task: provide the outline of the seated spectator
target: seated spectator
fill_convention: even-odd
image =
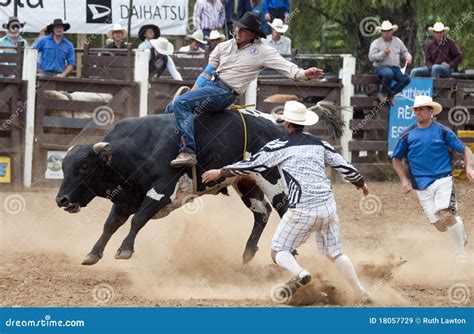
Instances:
[[[26,47],[28,46],[28,42],[20,36],[20,30],[24,27],[25,23],[20,23],[17,17],[10,17],[7,23],[2,24],[2,28],[8,30],[4,37],[0,38],[0,47],[17,47],[18,43],[23,43],[23,46]],[[16,52],[13,50],[1,50],[4,52]]]
[[[272,29],[272,34],[268,36],[264,41],[264,43],[274,48],[282,55],[291,55],[291,39],[283,35],[288,29],[288,25],[284,24],[281,19],[275,18],[273,22],[268,24]]]
[[[218,44],[219,44],[224,41],[225,41],[225,35],[216,30],[212,30],[209,37],[210,46],[209,47],[209,52],[212,52]]]
[[[398,25],[393,25],[388,21],[383,21],[381,26],[376,28],[383,35],[371,42],[368,58],[373,64],[375,72],[381,81],[381,93],[377,96],[381,102],[389,102],[391,105],[393,97],[401,91],[410,83],[410,79],[408,75],[403,74],[400,68],[400,59],[403,58],[408,66],[412,61],[412,57],[405,45],[398,37],[392,35],[398,29]]]
[[[139,44],[138,49],[151,49],[154,47],[150,44],[150,40],[160,38],[161,34],[159,27],[155,25],[151,24],[147,24],[140,27],[138,34],[139,39],[143,42]]]
[[[283,20],[287,20],[289,18],[290,4],[290,0],[262,0],[262,9],[265,16],[265,20],[270,22],[276,18]]]
[[[127,48],[127,44],[122,40],[127,36],[127,31],[124,27],[123,29],[120,24],[114,24],[112,28],[108,30],[107,35],[108,38],[113,40],[113,42],[109,44],[107,44],[105,48],[109,48],[122,49]]]
[[[432,33],[434,38],[425,47],[425,66],[412,69],[411,77],[422,77],[445,78],[450,77],[452,73],[462,61],[463,55],[457,43],[452,39],[445,36],[445,33],[449,32],[450,27],[445,27],[443,23],[439,22],[436,22],[433,27],[429,27],[428,30]]]
[[[31,46],[39,51],[39,59],[37,67],[38,73],[42,76],[51,76],[66,77],[73,71],[76,65],[74,46],[68,39],[64,37],[64,32],[70,29],[70,24],[64,22],[60,19],[55,19],[52,24],[47,26],[46,31],[50,33],[40,38]]]
[[[183,53],[178,54],[178,58],[204,58],[205,50],[201,48],[201,45],[206,45],[207,41],[204,40],[204,36],[202,30],[197,30],[191,35],[186,35],[189,39],[189,45],[181,47],[178,51]],[[191,53],[189,54],[182,54],[184,53]]]
[[[177,70],[175,65],[170,55],[172,55],[174,51],[174,47],[167,39],[163,37],[159,37],[158,39],[154,39],[149,42],[153,47],[152,58],[149,65],[150,76],[160,77],[163,72],[167,69],[169,73],[170,73],[174,80],[182,81],[181,74]]]

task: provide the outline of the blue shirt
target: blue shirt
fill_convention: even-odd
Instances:
[[[265,14],[264,14],[262,9],[261,4],[256,3],[252,9],[250,10],[260,19],[261,25],[261,29],[264,34],[267,35],[271,34],[271,32],[270,27],[265,19]]]
[[[8,34],[7,33],[4,37],[0,38],[0,46],[3,47],[16,47],[17,45],[17,43],[12,40]],[[26,47],[28,47],[28,42],[20,36],[18,36],[17,41],[18,42],[23,42],[23,46]],[[12,53],[16,51],[12,50],[2,50],[2,52],[8,53]]]
[[[446,176],[451,175],[452,169],[450,148],[451,149],[460,153],[465,153],[465,146],[452,130],[445,126],[435,122],[434,122],[427,128],[418,128],[416,124],[409,127],[401,134],[392,157],[398,159],[407,158],[412,181],[413,188],[421,190],[425,189],[436,180]]]
[[[289,13],[290,9],[290,7],[289,0],[262,0],[262,9],[265,15],[266,14],[267,14],[269,9],[280,8],[284,7],[285,13]]]
[[[76,68],[75,52],[73,44],[64,37],[63,37],[59,43],[56,43],[52,34],[51,35],[45,36],[39,39],[33,44],[33,48],[38,49],[38,52],[41,53],[38,65],[44,72],[53,72],[60,73],[64,72],[66,65],[71,65]]]

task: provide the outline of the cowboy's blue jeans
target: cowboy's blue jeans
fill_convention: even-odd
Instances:
[[[435,64],[430,70],[430,68],[426,66],[415,68],[411,71],[411,76],[412,78],[417,77],[425,77],[442,78],[446,78],[450,77],[452,73],[452,69],[449,68],[443,65],[437,64]]]
[[[382,83],[381,91],[382,93],[390,96],[394,96],[400,92],[409,84],[411,80],[409,76],[402,73],[399,67],[395,66],[377,66],[374,70],[377,75]],[[392,80],[394,82],[392,85]]]
[[[232,93],[214,82],[208,81],[204,86],[179,96],[173,101],[168,104],[164,113],[174,113],[178,124],[178,129],[182,136],[186,145],[180,144],[179,152],[183,152],[196,153],[196,143],[194,137],[194,119],[202,113],[209,112],[222,111],[231,105],[236,99]]]

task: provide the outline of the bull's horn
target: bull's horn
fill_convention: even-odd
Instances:
[[[99,142],[95,144],[94,143],[93,148],[94,152],[98,154],[104,151],[110,151],[111,149],[111,144],[106,142]]]
[[[67,151],[68,152],[72,150],[75,146],[74,145],[70,147],[69,147]]]

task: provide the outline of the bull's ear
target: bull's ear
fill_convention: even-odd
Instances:
[[[111,149],[111,144],[106,142],[99,142],[93,145],[93,151],[98,154],[102,153],[100,152],[110,151]]]

